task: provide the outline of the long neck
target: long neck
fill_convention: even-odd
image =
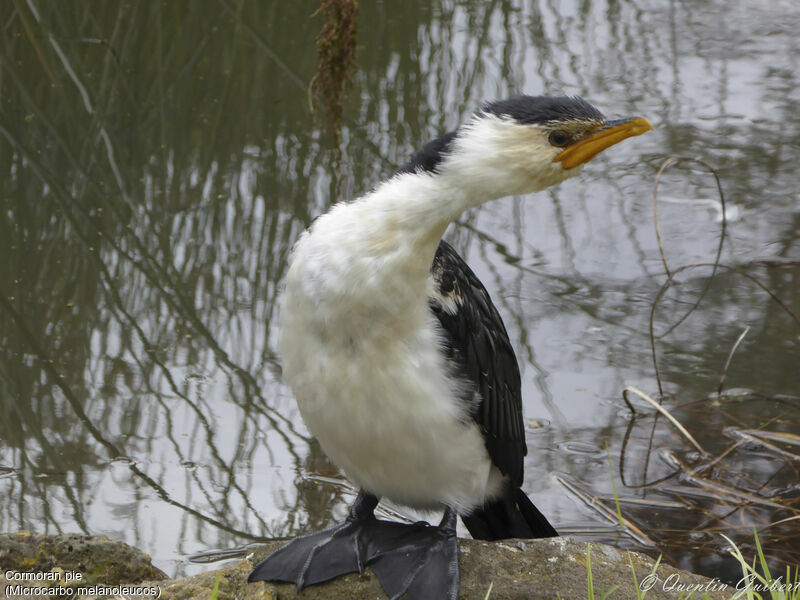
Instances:
[[[448,225],[465,210],[501,195],[489,192],[476,178],[469,182],[470,173],[446,168],[439,172],[414,172],[397,174],[381,184],[374,190],[351,202],[338,204],[312,224],[308,232],[296,244],[287,278],[283,322],[287,324],[298,315],[319,312],[311,320],[328,335],[351,339],[353,330],[362,336],[400,339],[422,329],[430,317],[427,298],[432,293],[430,271],[438,245]],[[307,310],[295,310],[294,305],[300,306],[307,300]]]
[[[407,324],[428,318],[427,298],[430,293],[430,270],[439,243],[448,225],[467,208],[481,202],[467,191],[436,174],[404,173],[393,177],[381,184],[374,190],[351,202],[339,204],[313,223],[307,236],[301,239],[295,247],[292,266],[287,283],[287,291],[298,296],[310,293],[324,295],[326,307],[340,307],[352,322],[353,314],[365,315],[388,330],[395,319],[392,315],[403,315]],[[370,327],[371,335],[380,334],[381,327]]]
[[[355,201],[354,209],[359,212],[367,236],[379,239],[386,248],[390,249],[390,240],[397,241],[402,238],[404,242],[413,248],[414,258],[429,268],[439,242],[449,224],[458,219],[465,210],[495,198],[479,185],[470,186],[448,172],[440,173],[401,173],[382,183],[372,192]]]
[[[430,316],[427,299],[431,293],[430,270],[437,247],[448,224],[476,200],[434,175],[406,173],[391,178],[369,193],[351,202],[338,204],[314,222],[293,250],[281,315],[282,327],[288,331],[310,322],[328,343],[346,343],[352,339],[404,339],[424,329]]]

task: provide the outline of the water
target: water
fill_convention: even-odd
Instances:
[[[621,396],[626,385],[658,393],[647,330],[651,305],[665,279],[651,217],[655,173],[668,155],[699,157],[719,169],[730,219],[720,262],[755,276],[796,315],[800,312],[800,190],[794,168],[800,159],[800,9],[795,2],[512,2],[363,2],[359,19],[358,70],[342,127],[340,156],[308,109],[307,83],[317,69],[313,41],[322,24],[314,2],[52,3],[31,0],[4,11],[0,65],[0,465],[0,530],[102,533],[141,547],[169,574],[191,572],[186,555],[319,529],[341,518],[352,495],[302,424],[275,354],[275,306],[291,243],[314,216],[334,201],[370,189],[424,142],[456,126],[484,101],[521,92],[581,94],[612,116],[647,115],[656,131],[620,145],[591,163],[579,178],[532,197],[503,199],[466,214],[447,234],[487,286],[506,323],[521,364],[529,446],[525,488],[558,528],[586,539],[648,547],[585,503],[568,479],[589,495],[612,497],[609,456],[625,516],[673,562],[712,575],[730,575],[720,530],[747,547],[755,524],[779,561],[800,563],[796,524],[764,526],[797,513],[797,462],[756,446],[740,445],[704,477],[771,498],[784,508],[745,505],[678,476],[646,488],[634,487],[675,473],[667,449],[686,462],[700,461],[689,442],[651,409],[632,419]],[[738,273],[720,270],[691,316],[655,343],[667,406],[709,452],[719,454],[736,442],[724,428],[800,433],[800,408],[799,395],[800,325],[755,284]],[[696,165],[671,168],[660,181],[658,215],[669,267],[714,261],[721,215],[713,178]],[[657,335],[667,332],[705,290],[710,267],[684,270],[659,306],[653,326]],[[732,359],[724,387],[755,390],[716,403],[716,391],[729,351],[747,325],[749,330]]]

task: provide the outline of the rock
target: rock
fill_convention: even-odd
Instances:
[[[458,600],[484,600],[491,585],[489,600],[551,600],[560,596],[563,600],[587,598],[587,544],[562,538],[543,540],[508,540],[497,542],[487,542],[475,540],[460,540],[461,588]],[[592,543],[591,548],[591,565],[596,599],[616,587],[608,599],[630,600],[638,598],[628,554],[635,568],[637,580],[641,582],[652,572],[654,561],[643,554],[622,552],[610,546]],[[268,592],[263,598],[270,599],[269,593],[275,592],[280,600],[321,600],[386,599],[376,578],[369,569],[363,574],[351,574],[328,583],[308,588],[298,595],[291,584],[250,583]],[[673,590],[665,590],[661,583],[656,583],[647,594],[648,600],[677,599],[686,588],[678,589],[677,585],[698,586],[698,590],[707,591],[710,599],[730,598],[730,589],[725,593],[720,584],[709,579],[661,564],[656,572],[660,580]],[[247,569],[280,545],[276,544],[256,551]],[[690,595],[684,591],[683,598]],[[695,593],[698,598],[703,594]]]
[[[65,572],[70,571],[82,574],[81,584],[112,584],[150,580],[161,580],[167,577],[163,572],[152,566],[150,556],[121,542],[117,542],[103,536],[91,536],[76,534],[68,534],[49,536],[23,532],[0,534],[0,567],[3,573],[7,571],[38,573],[49,572],[55,568]]]
[[[587,544],[562,538],[544,540],[508,540],[500,542],[460,540],[461,558],[461,600],[484,600],[491,585],[489,600],[531,600],[560,598],[570,600],[587,597]],[[149,577],[149,581],[131,578],[127,583],[160,588],[160,600],[210,600],[215,582],[219,579],[218,600],[382,600],[386,599],[375,576],[368,567],[364,573],[346,575],[327,583],[307,588],[298,595],[293,584],[247,583],[247,577],[254,564],[280,546],[283,542],[269,544],[253,550],[246,559],[195,576],[174,580],[164,580],[160,571],[150,567],[158,575]],[[614,588],[608,599],[630,600],[637,597],[631,563],[636,571],[636,578],[640,583],[652,572],[654,560],[639,553],[621,551],[610,546],[592,543],[591,548],[591,563],[595,594],[598,599]],[[42,559],[41,568],[68,570],[70,565],[80,565],[89,572],[122,573],[128,567],[121,565],[117,572],[108,563],[119,557],[135,554],[141,559],[147,556],[127,546],[106,539],[81,536],[38,537],[39,548],[59,548],[55,563]],[[692,589],[699,598],[706,592],[711,599],[729,598],[734,591],[715,581],[661,564],[657,571],[658,580],[650,579],[654,584],[647,594],[648,600],[687,597]],[[80,557],[72,554],[64,544],[66,538],[83,540],[83,547],[91,546],[107,548],[109,543],[119,546],[119,552],[108,549],[109,555],[83,552],[76,543],[71,544],[74,552],[82,553]],[[6,548],[9,538],[26,534],[0,535],[0,563],[4,574],[9,567]],[[157,596],[121,592],[114,597],[132,600],[143,600]],[[33,570],[30,562],[15,562]],[[94,565],[92,556],[102,564],[101,569]],[[90,600],[97,596],[83,595],[81,600]],[[111,585],[112,579],[97,582]],[[146,572],[139,567],[135,573]]]

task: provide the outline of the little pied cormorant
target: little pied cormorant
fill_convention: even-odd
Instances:
[[[441,239],[448,225],[466,210],[493,199],[543,190],[577,174],[585,163],[609,146],[653,128],[641,117],[610,121],[580,97],[521,97],[485,104],[464,126],[427,144],[406,165],[370,192],[350,202],[338,204],[314,221],[293,247],[280,314],[280,345],[284,379],[293,391],[305,423],[331,459],[361,490],[344,524],[294,540],[257,565],[248,579],[296,582],[298,589],[371,566],[389,597],[416,600],[456,599],[459,585],[456,515],[460,514],[472,537],[486,539],[551,537],[558,534],[521,489],[526,451],[519,370],[505,327],[485,288],[455,250]],[[419,509],[446,509],[440,525],[394,523],[376,519],[373,512],[380,496]]]

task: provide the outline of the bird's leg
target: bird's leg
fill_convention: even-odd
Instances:
[[[456,534],[457,514],[453,509],[447,507],[438,528],[422,522],[411,525],[405,525],[383,522],[376,532],[379,536],[370,536],[368,547],[368,563],[377,575],[384,590],[391,600],[396,600],[403,597],[407,600],[456,600],[458,596],[460,576],[458,543]]]
[[[375,517],[373,512],[378,502],[378,498],[362,489],[353,505],[345,522],[338,526],[319,532],[297,538],[271,554],[257,565],[249,575],[248,581],[283,581],[296,583],[298,591],[307,586],[326,581],[345,574],[357,571],[361,572],[368,561],[366,540],[376,537],[374,530],[379,522]]]

